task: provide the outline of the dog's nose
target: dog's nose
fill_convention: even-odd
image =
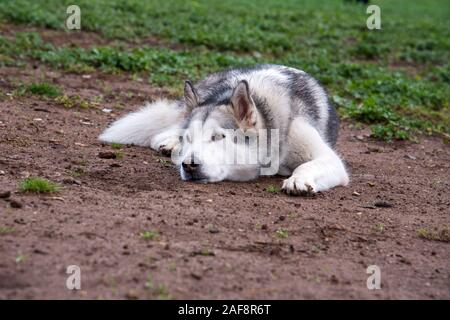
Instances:
[[[186,172],[191,173],[197,172],[196,171],[199,165],[193,162],[189,163],[187,163],[183,162],[182,165],[183,168]]]

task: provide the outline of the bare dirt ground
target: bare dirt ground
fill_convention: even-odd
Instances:
[[[99,153],[105,151],[118,152],[96,140],[98,135],[112,120],[165,93],[142,83],[128,80],[125,76],[93,74],[88,77],[40,68],[3,68],[0,72],[0,88],[5,93],[11,93],[19,81],[26,83],[43,78],[61,86],[67,94],[79,94],[84,100],[102,96],[101,102],[86,109],[64,107],[50,99],[33,96],[6,96],[0,103],[0,193],[11,191],[11,197],[0,200],[0,226],[8,229],[0,234],[0,299],[32,298],[147,299],[163,298],[300,299],[333,298],[389,299],[412,298],[450,298],[450,243],[420,238],[418,229],[437,232],[450,224],[450,148],[437,137],[419,137],[420,143],[408,142],[385,143],[369,140],[367,128],[354,129],[349,122],[343,121],[338,147],[348,166],[352,179],[350,186],[337,188],[311,198],[295,197],[264,191],[270,185],[281,186],[282,177],[272,177],[246,183],[227,182],[204,185],[182,182],[168,160],[150,149],[129,146],[120,150],[121,158],[101,159]],[[59,193],[47,195],[23,194],[16,191],[19,182],[29,175],[45,177],[64,186]],[[77,264],[81,269],[81,291],[66,290],[66,267]],[[367,290],[366,267],[377,264],[381,270],[382,290]],[[147,230],[159,233],[155,239],[143,239],[139,234]],[[101,112],[104,107],[113,109],[112,113]]]

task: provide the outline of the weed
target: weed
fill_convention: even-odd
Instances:
[[[19,186],[19,191],[22,192],[45,193],[51,193],[59,191],[60,187],[59,185],[43,178],[37,177],[29,177],[22,181]]]
[[[159,233],[154,231],[144,231],[139,234],[140,238],[144,239],[145,240],[155,240],[159,235]]]

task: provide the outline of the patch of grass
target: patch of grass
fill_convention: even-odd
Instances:
[[[383,223],[379,223],[375,225],[374,229],[379,232],[382,233],[385,231],[385,225]]]
[[[84,169],[79,167],[72,169],[69,173],[69,175],[75,178],[75,177],[79,177],[85,174],[86,173]]]
[[[111,143],[110,145],[112,149],[118,150],[122,149],[123,145],[119,143]]]
[[[281,190],[277,187],[272,185],[270,185],[266,187],[265,191],[269,193],[277,193]]]
[[[163,158],[158,158],[157,161],[158,162],[162,164],[166,167],[171,167],[173,165],[171,161]]]
[[[121,151],[115,151],[114,153],[116,157],[116,159],[122,159],[125,155],[125,153]]]
[[[15,229],[12,227],[4,226],[0,226],[0,235],[2,235],[14,232]]]
[[[434,241],[438,241],[450,243],[450,228],[446,226],[445,226],[439,230],[434,231],[424,228],[419,229],[418,232],[419,237],[425,239]]]
[[[72,95],[70,96],[66,95],[60,95],[55,98],[55,102],[69,109],[77,107],[83,109],[88,109],[91,107],[91,103],[88,101],[83,99],[78,95]]]
[[[152,35],[162,46],[140,45],[133,47],[121,44],[98,46],[94,44],[91,48],[57,47],[43,41],[37,33],[16,33],[13,38],[0,37],[0,65],[24,65],[29,59],[71,72],[90,72],[97,70],[108,72],[128,72],[135,78],[149,79],[150,84],[167,87],[173,93],[182,93],[183,79],[197,80],[209,73],[230,67],[239,67],[262,63],[284,64],[307,71],[325,85],[341,115],[371,125],[373,138],[386,140],[411,139],[418,133],[450,133],[450,92],[447,88],[450,77],[450,32],[447,26],[449,17],[448,10],[443,10],[442,0],[416,1],[405,0],[391,1],[374,0],[370,3],[380,5],[383,17],[382,30],[370,31],[366,28],[367,15],[362,5],[338,0],[305,0],[300,3],[295,0],[240,1],[234,0],[213,1],[201,0],[190,2],[180,0],[130,1],[117,0],[77,1],[83,12],[83,30],[97,32],[104,38],[135,41],[143,45]],[[63,30],[67,3],[59,0],[17,0],[0,2],[0,18],[15,23]],[[170,44],[175,50],[166,49]]]
[[[57,184],[46,179],[38,177],[29,177],[22,181],[19,186],[19,191],[21,192],[44,193],[52,193],[56,192],[60,190],[60,186]]]
[[[282,228],[278,228],[280,229],[277,229],[275,233],[276,237],[277,237],[281,239],[283,239],[288,238],[289,234],[288,230]]]
[[[215,256],[215,254],[212,250],[205,248],[204,248],[200,251],[200,255],[203,256]]]
[[[15,261],[17,264],[21,264],[22,263],[26,260],[26,256],[20,252],[19,252],[15,259]]]
[[[28,85],[26,85],[23,89],[25,93],[29,93],[34,95],[38,95],[47,97],[52,98],[56,97],[60,95],[60,89],[56,86],[46,82],[41,82],[37,83],[32,83]]]
[[[165,284],[154,284],[152,279],[149,275],[145,283],[145,285],[146,289],[150,291],[152,295],[156,295],[157,299],[160,300],[171,300],[172,298],[168,288]]]
[[[139,235],[142,239],[151,241],[157,239],[155,238],[159,237],[159,233],[155,231],[144,231],[139,234]]]

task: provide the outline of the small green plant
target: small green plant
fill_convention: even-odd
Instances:
[[[141,238],[145,240],[155,240],[159,235],[159,233],[154,231],[144,231],[139,234],[140,238]]]
[[[52,98],[56,97],[60,95],[60,89],[57,87],[53,85],[46,82],[41,82],[39,83],[33,83],[28,85],[24,88],[25,93],[29,93],[34,95],[38,95]]]
[[[149,290],[153,296],[155,294],[158,300],[171,300],[172,298],[166,285],[164,284],[157,284],[156,286],[152,280],[151,276],[148,276],[148,277],[145,283],[145,288]]]
[[[26,256],[20,252],[19,252],[15,259],[15,262],[18,264],[22,263],[26,260]]]
[[[418,232],[419,237],[425,239],[434,241],[438,241],[450,243],[450,228],[446,226],[445,225],[442,229],[434,232],[428,229],[424,228],[419,229]]]
[[[119,143],[111,143],[111,145],[110,145],[112,149],[119,150],[123,147],[123,145]]]
[[[279,188],[276,187],[272,185],[269,185],[265,190],[266,192],[271,193],[277,193],[279,192]]]
[[[385,230],[385,225],[383,223],[379,223],[375,225],[375,230],[381,233],[383,233]]]
[[[29,177],[22,181],[19,186],[19,191],[22,192],[45,193],[51,193],[59,191],[60,187],[59,185],[46,179],[38,177]]]
[[[4,226],[0,226],[0,235],[6,234],[14,232],[15,229],[12,227]]]
[[[214,252],[206,248],[204,248],[200,251],[200,255],[205,256],[214,256],[215,254]]]
[[[172,165],[172,164],[169,160],[162,158],[158,158],[157,161],[158,162],[162,164],[166,167],[171,167]]]
[[[88,101],[83,99],[78,95],[74,95],[68,96],[70,95],[60,95],[55,98],[55,102],[69,109],[76,107],[78,107],[82,109],[89,109],[91,105],[92,104]]]
[[[280,228],[276,230],[275,234],[278,238],[283,239],[287,238],[289,236],[289,232],[286,230],[282,228]]]
[[[75,168],[69,172],[69,175],[73,177],[79,177],[85,174],[85,170],[83,168],[77,167],[79,168]]]
[[[125,153],[121,151],[117,151],[113,154],[115,154],[116,159],[122,159],[125,155]]]

